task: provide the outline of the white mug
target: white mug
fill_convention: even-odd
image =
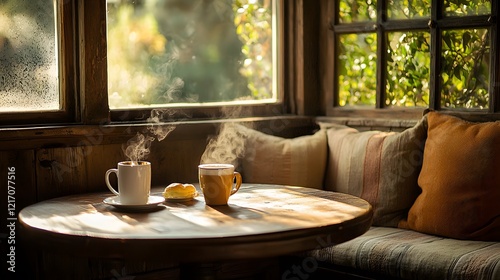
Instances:
[[[128,205],[142,205],[147,204],[150,193],[151,183],[151,163],[146,161],[124,161],[118,163],[118,169],[108,169],[105,175],[105,182],[110,191],[119,197],[121,204]],[[110,185],[109,177],[111,173],[116,173],[118,180],[118,192]]]

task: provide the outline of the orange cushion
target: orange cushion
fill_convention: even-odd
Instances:
[[[418,231],[452,238],[494,241],[500,241],[500,122],[474,123],[467,122],[458,118],[431,111],[428,115],[428,138],[425,145],[422,169],[418,179],[419,186],[422,190],[409,212],[407,221],[400,223],[400,227],[412,229]]]

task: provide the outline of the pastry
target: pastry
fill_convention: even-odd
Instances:
[[[166,187],[163,193],[163,196],[167,199],[179,199],[192,198],[196,196],[197,192],[194,186],[191,184],[172,183]]]

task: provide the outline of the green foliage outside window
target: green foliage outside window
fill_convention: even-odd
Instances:
[[[377,16],[376,4],[376,0],[341,0],[339,4],[339,12],[340,16],[339,19],[340,23],[348,23],[364,21],[375,21]]]
[[[187,1],[181,0],[108,0],[108,87],[110,108],[138,107],[167,104],[181,104],[188,105],[194,103],[273,99],[272,20],[272,0],[214,0],[210,1],[198,0]]]
[[[363,34],[351,34],[339,36],[340,43],[339,46],[340,51],[339,58],[339,106],[352,105],[374,105],[376,98],[376,52],[377,42],[375,33],[365,33]]]
[[[268,99],[272,97],[272,84],[273,66],[271,62],[273,57],[272,32],[272,0],[267,0],[260,3],[257,1],[240,0],[232,2],[232,6],[235,17],[234,20],[237,35],[244,44],[242,46],[242,52],[245,57],[243,65],[240,69],[240,74],[246,78],[248,82],[248,88],[251,93],[250,99]]]
[[[431,0],[389,0],[387,10],[388,8],[387,14],[390,19],[406,19],[425,18],[429,18],[431,13]]]
[[[430,34],[427,32],[397,32],[388,34],[387,78],[386,79],[386,106],[406,106],[425,107],[429,105],[430,50]]]
[[[441,106],[453,108],[471,108],[484,109],[488,107],[489,63],[489,35],[486,29],[472,29],[470,30],[448,30],[443,32],[442,59],[441,75],[440,75],[442,87]]]
[[[349,33],[336,36],[339,55],[337,59],[338,75],[337,93],[339,106],[375,105],[377,96],[377,82],[376,75],[377,67],[382,67],[385,77],[385,107],[429,107],[431,64],[431,41],[429,29],[419,30],[413,30],[383,33],[386,44],[386,61],[381,61],[376,55],[377,46],[376,33]],[[484,109],[488,108],[489,99],[490,45],[489,32],[487,28],[468,29],[441,29],[440,37],[442,41],[439,59],[441,67],[436,70],[440,91],[436,94],[440,95],[441,107],[450,108],[465,108]],[[377,6],[376,0],[341,0],[339,4],[339,24],[376,21],[376,16],[387,14],[387,21],[400,20],[430,19],[431,0],[414,1],[410,0],[387,0],[387,12],[372,12]],[[443,6],[443,16],[455,17],[490,14],[491,9],[491,0],[445,0]]]
[[[491,0],[445,0],[444,2],[445,16],[456,16],[477,15],[485,15],[490,14],[491,8]]]

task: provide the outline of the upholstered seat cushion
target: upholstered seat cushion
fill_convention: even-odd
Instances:
[[[381,275],[404,279],[492,279],[500,279],[500,243],[494,242],[460,240],[435,236],[408,230],[385,227],[372,227],[367,233],[353,240],[337,245],[307,252],[306,255],[312,257],[316,260],[343,267],[352,268],[364,272],[369,272],[373,275]]]

